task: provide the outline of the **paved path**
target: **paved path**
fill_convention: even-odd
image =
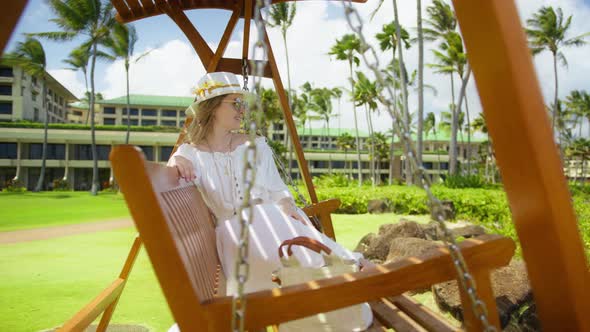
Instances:
[[[47,227],[25,230],[21,230],[4,232],[0,232],[0,244],[6,244],[40,240],[86,233],[105,231],[133,226],[133,221],[129,218],[122,218],[105,221],[93,222],[59,226]]]

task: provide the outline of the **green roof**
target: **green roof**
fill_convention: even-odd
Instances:
[[[84,101],[79,101],[71,103],[67,104],[72,108],[83,109],[88,109],[89,107],[88,103]]]
[[[136,95],[134,94],[129,96],[131,105],[146,106],[178,107],[186,108],[193,102],[194,98],[192,97],[168,96],[146,95]],[[126,96],[117,97],[117,98],[101,100],[97,101],[98,104],[119,105],[127,105],[127,100]]]
[[[326,128],[312,128],[310,133],[310,128],[305,128],[305,130],[301,127],[297,127],[298,136],[321,136],[325,137],[329,136],[333,137],[337,137],[345,133],[347,133],[356,138],[356,132],[354,128],[330,128],[329,133]],[[424,134],[423,141],[450,141],[450,133],[443,131],[437,131],[435,136],[431,131],[428,135]],[[482,136],[480,133],[476,136],[472,134],[471,139],[472,142],[482,142],[487,140],[487,136]],[[467,134],[464,132],[462,137],[459,133],[457,137],[458,142],[467,142]],[[369,137],[368,132],[359,130],[359,137]],[[416,134],[411,134],[412,141],[416,142]],[[399,138],[396,134],[393,142],[399,142]],[[389,133],[385,134],[389,136]]]

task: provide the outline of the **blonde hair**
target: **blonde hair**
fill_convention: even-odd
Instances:
[[[203,141],[212,130],[214,121],[215,111],[221,104],[222,101],[226,95],[221,95],[203,101],[198,104],[193,121],[191,123],[188,127],[185,137],[185,143],[198,144]]]

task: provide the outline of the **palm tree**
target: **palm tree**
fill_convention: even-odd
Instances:
[[[590,34],[588,33],[568,39],[566,35],[571,24],[572,16],[569,16],[565,21],[562,9],[558,7],[556,11],[551,5],[546,7],[541,7],[537,12],[533,14],[533,17],[527,20],[527,27],[525,30],[528,36],[529,45],[533,55],[537,55],[546,50],[550,51],[553,57],[554,80],[555,84],[554,95],[554,105],[558,104],[558,83],[557,62],[558,58],[567,67],[567,61],[565,56],[560,49],[563,47],[576,46],[578,47],[586,44],[584,38]],[[552,127],[555,136],[555,130],[558,115],[554,112],[552,115]]]
[[[577,138],[570,144],[566,150],[566,155],[575,158],[579,158],[581,167],[580,172],[581,173],[580,180],[582,184],[584,183],[586,178],[585,173],[585,165],[586,161],[590,159],[590,139],[584,138]]]
[[[423,29],[424,39],[428,41],[434,41],[444,39],[444,37],[448,32],[455,31],[457,26],[457,22],[456,17],[450,5],[449,5],[442,0],[433,0],[432,4],[427,7],[428,20],[427,18],[426,21],[428,23],[428,27]]]
[[[389,155],[389,146],[386,135],[382,133],[378,132],[374,132],[369,138],[370,142],[373,147],[370,157],[373,162],[376,166],[374,171],[375,173],[374,178],[373,185],[380,184],[381,180],[380,172],[381,166],[381,162],[387,159]]]
[[[422,164],[423,142],[424,118],[424,39],[422,21],[422,5],[421,0],[417,0],[417,18],[418,62],[418,112],[417,147],[418,155],[417,157],[420,164]]]
[[[341,124],[340,120],[341,118],[341,98],[343,93],[341,88],[337,87],[333,87],[335,88],[332,88],[332,96],[338,100],[338,109],[337,113],[338,119],[338,129],[339,127],[338,135],[340,134]]]
[[[104,46],[108,48],[111,54],[107,55],[107,58],[113,61],[118,58],[123,59],[125,68],[126,80],[126,100],[127,104],[126,108],[127,114],[127,128],[125,144],[129,144],[131,120],[130,117],[130,108],[129,75],[130,61],[133,56],[136,42],[137,42],[138,38],[136,30],[133,26],[116,23],[112,28],[110,35],[104,42]]]
[[[49,114],[46,105],[46,95],[47,89],[46,85],[47,79],[47,74],[45,70],[46,66],[46,55],[42,44],[35,38],[28,36],[24,42],[18,42],[15,51],[7,54],[2,59],[2,63],[11,66],[18,66],[22,68],[24,72],[41,81],[42,91],[42,96],[41,107],[44,114],[44,136],[42,148],[42,158],[40,174],[36,185],[34,189],[37,192],[42,190],[44,181],[46,166],[47,149]]]
[[[287,65],[288,91],[291,91],[290,69],[287,42],[287,32],[289,28],[292,24],[294,17],[296,13],[296,3],[281,2],[275,4],[270,7],[268,25],[272,27],[276,27],[280,28],[283,39],[286,57]]]
[[[484,142],[480,147],[484,146],[486,149],[485,166],[485,170],[486,178],[490,177],[488,174],[490,173],[488,170],[491,169],[491,177],[491,182],[495,182],[495,169],[494,154],[493,147],[491,143],[491,137],[488,136],[488,141]],[[471,124],[471,127],[475,133],[478,131],[484,134],[488,135],[488,130],[487,125],[485,119],[485,115],[482,111],[477,118],[475,118]]]
[[[275,122],[279,121],[282,117],[282,113],[277,93],[274,89],[268,89],[262,87],[260,96],[262,108],[264,115],[262,118],[263,122],[261,128],[262,134],[267,137],[268,135],[268,128],[272,126]]]
[[[333,93],[331,89],[325,88],[315,88],[310,91],[310,94],[312,101],[310,105],[311,109],[326,123],[327,133],[326,137],[328,141],[328,145],[330,145],[331,135],[330,137],[330,132],[329,119],[333,116],[332,109],[332,99]],[[332,161],[331,156],[331,148],[332,147],[328,146],[329,161],[328,166],[330,174]]]
[[[374,131],[373,128],[371,112],[377,109],[377,99],[379,95],[379,88],[376,82],[372,82],[361,72],[357,72],[357,79],[355,85],[355,90],[354,101],[356,102],[355,106],[365,106],[366,113],[370,139],[373,135]],[[375,159],[371,157],[370,164],[370,168],[372,183],[374,187],[376,183],[375,164]],[[369,155],[375,157],[375,140],[369,140]]]
[[[345,132],[338,136],[336,143],[337,147],[340,149],[344,150],[344,157],[345,163],[347,160],[347,151],[355,148],[355,138],[351,135]],[[349,178],[352,178],[352,163],[348,161],[349,167]]]
[[[341,39],[337,39],[335,44],[331,47],[329,54],[335,56],[337,60],[348,61],[350,71],[350,75],[349,77],[351,85],[351,96],[353,99],[355,94],[354,92],[353,63],[359,65],[360,61],[356,54],[361,54],[367,49],[361,45],[361,41],[355,34],[346,34]],[[356,147],[358,167],[358,183],[359,187],[362,186],[362,173],[360,149],[360,139],[358,129],[358,123],[356,109],[353,101],[353,107],[356,141]]]
[[[588,137],[590,137],[590,95],[587,91],[581,90],[572,90],[569,96],[566,97],[566,104],[569,109],[580,119],[586,118],[588,125]],[[579,136],[581,135],[582,124],[580,120],[579,127],[580,131]]]
[[[98,165],[95,132],[94,107],[95,101],[95,80],[94,76],[97,56],[99,56],[99,51],[98,47],[108,38],[110,29],[115,23],[113,8],[110,2],[99,0],[50,0],[49,5],[56,17],[50,20],[58,25],[62,31],[37,33],[35,35],[53,40],[63,41],[64,40],[70,40],[81,35],[86,38],[82,45],[90,50],[90,86],[91,90],[90,101],[91,133],[91,138],[93,161],[93,174],[91,192],[93,196],[98,194],[99,185]]]
[[[88,48],[83,45],[80,47],[76,48],[71,51],[67,59],[63,60],[63,62],[69,65],[68,70],[77,71],[79,70],[83,73],[85,81],[85,90],[88,94],[88,77],[87,73],[89,58],[89,52]],[[89,109],[86,115],[85,124],[88,124],[90,109]]]

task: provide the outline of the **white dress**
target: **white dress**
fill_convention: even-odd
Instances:
[[[245,286],[245,292],[251,292],[278,287],[271,279],[272,272],[281,266],[277,248],[284,241],[299,236],[307,236],[318,240],[330,248],[334,254],[347,258],[357,259],[363,256],[359,253],[353,253],[315,229],[303,211],[298,211],[308,222],[308,226],[290,217],[282,211],[277,202],[282,199],[288,197],[292,199],[292,195],[280,176],[274,162],[271,149],[263,136],[255,139],[257,149],[256,176],[250,199],[258,202],[253,208],[253,216],[249,231],[249,249],[248,254],[249,276]],[[194,182],[201,192],[206,203],[216,217],[216,239],[218,255],[227,280],[226,295],[233,296],[237,289],[237,283],[234,277],[239,236],[241,227],[236,213],[244,198],[244,189],[243,178],[245,151],[245,144],[237,146],[233,151],[226,153],[201,151],[191,144],[182,144],[172,156],[181,156],[193,162],[195,177]],[[293,253],[303,266],[320,267],[324,264],[322,256],[301,246],[294,246]],[[370,325],[372,318],[370,310],[367,312],[366,326],[353,330],[362,330]],[[173,165],[172,157],[168,165]]]

